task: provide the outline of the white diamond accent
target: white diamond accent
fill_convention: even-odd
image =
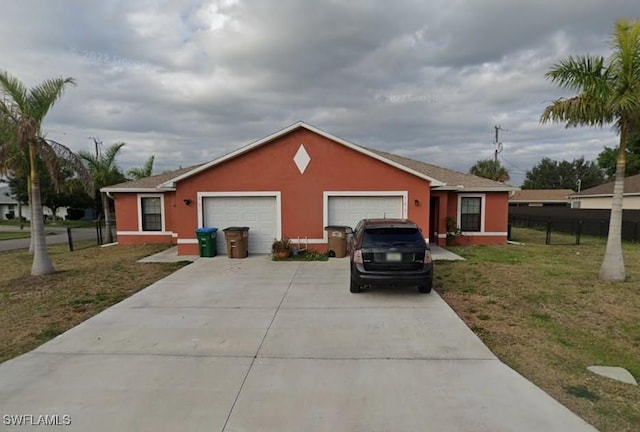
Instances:
[[[294,161],[301,174],[303,174],[309,164],[311,159],[304,146],[301,144],[299,148],[294,157]]]

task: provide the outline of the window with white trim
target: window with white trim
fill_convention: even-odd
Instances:
[[[476,232],[481,231],[482,209],[482,197],[461,197],[460,226],[461,231]]]
[[[141,197],[141,208],[142,230],[145,231],[162,231],[162,214],[161,197]]]

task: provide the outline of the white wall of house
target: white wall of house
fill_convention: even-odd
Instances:
[[[15,215],[14,219],[18,220],[18,205],[14,204],[0,203],[0,220],[8,220],[7,215],[12,209]],[[31,219],[31,211],[29,205],[22,205],[21,208],[22,216],[29,220]],[[56,217],[60,219],[64,220],[67,215],[67,207],[57,208]],[[43,213],[49,217],[53,216],[51,210],[46,207],[43,207]]]
[[[589,209],[610,209],[612,199],[609,195],[604,197],[580,197],[579,199],[575,198],[572,199],[572,208]],[[640,209],[640,195],[625,195],[623,202],[623,209],[633,209],[635,210]],[[575,203],[579,200],[579,208]]]
[[[18,204],[0,203],[0,220],[7,220],[7,214],[11,211],[13,211],[17,220],[18,216]],[[22,206],[22,210],[23,216],[28,217],[29,215],[24,213],[29,211],[29,206]]]

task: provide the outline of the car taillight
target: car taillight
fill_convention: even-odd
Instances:
[[[425,264],[429,264],[432,263],[432,259],[430,250],[426,248],[424,258],[424,262]]]
[[[362,251],[360,250],[355,250],[353,256],[353,262],[362,264],[363,262]]]

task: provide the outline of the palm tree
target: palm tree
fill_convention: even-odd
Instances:
[[[625,281],[625,270],[622,252],[621,235],[625,164],[625,148],[631,125],[638,120],[640,109],[640,21],[618,20],[615,25],[615,33],[612,39],[612,55],[606,60],[602,57],[582,56],[576,57],[570,56],[565,60],[553,66],[545,76],[561,88],[579,92],[576,96],[569,98],[560,98],[547,107],[541,117],[541,123],[554,122],[565,123],[566,127],[589,126],[601,127],[611,123],[620,135],[609,229],[605,255],[600,271],[601,279],[611,281]]]
[[[44,174],[46,182],[51,182],[55,191],[58,192],[71,171],[79,187],[88,192],[93,188],[89,175],[80,158],[65,146],[55,141],[39,137],[37,142],[38,148],[38,155],[36,159],[36,166],[40,180]],[[6,117],[4,120],[0,120],[0,172],[12,179],[24,179],[26,185],[28,202],[32,201],[30,174],[31,166],[28,148],[20,147],[16,141],[18,131]],[[31,234],[31,240],[29,250],[30,255],[34,253],[34,224],[30,224]],[[21,200],[19,198],[19,221],[22,217],[20,206]],[[32,205],[30,219],[35,220]]]
[[[126,181],[126,178],[116,163],[116,158],[125,143],[116,143],[109,146],[105,152],[97,152],[96,154],[86,151],[82,151],[78,153],[79,157],[85,162],[89,171],[95,187],[97,191],[96,193],[100,193],[103,212],[106,228],[106,243],[113,243],[112,220],[109,200],[106,193],[98,192],[102,188]]]
[[[34,257],[31,271],[31,275],[42,275],[54,273],[55,269],[46,249],[43,214],[40,192],[40,182],[37,164],[39,157],[49,167],[51,172],[55,173],[57,159],[51,157],[57,152],[42,136],[41,126],[47,114],[62,95],[65,87],[76,84],[72,78],[59,78],[49,79],[29,89],[20,81],[5,71],[0,71],[0,88],[3,94],[3,98],[0,102],[0,114],[4,119],[3,124],[12,124],[16,135],[15,142],[23,151],[28,151],[29,169],[30,198],[33,215],[31,223],[34,249]]]
[[[140,179],[148,177],[152,175],[155,156],[156,155],[152,155],[142,167],[136,168],[132,168],[126,173],[133,179]]]
[[[477,161],[475,165],[470,168],[469,173],[477,176],[494,180],[502,182],[508,181],[510,176],[506,168],[502,166],[500,162],[496,160],[486,159],[488,160],[481,160]]]

